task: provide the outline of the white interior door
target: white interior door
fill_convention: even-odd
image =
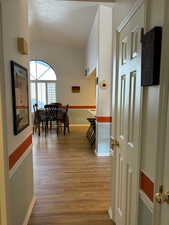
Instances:
[[[140,122],[141,100],[141,44],[140,42],[141,30],[144,26],[144,7],[142,4],[131,17],[119,32],[119,60],[118,83],[117,126],[117,142],[119,146],[116,149],[116,157],[117,161],[116,168],[116,209],[115,216],[117,225],[137,225],[138,194],[139,188],[139,178],[140,144]]]
[[[168,100],[168,105],[167,122],[166,139],[165,147],[164,164],[163,163],[164,167],[163,180],[162,185],[163,187],[161,191],[162,191],[161,212],[160,221],[160,225],[168,225],[169,223],[169,165],[168,161],[169,157],[169,98]]]

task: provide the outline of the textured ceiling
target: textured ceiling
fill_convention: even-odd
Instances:
[[[29,16],[30,36],[30,40],[35,40],[40,41],[38,40],[49,41],[47,42],[61,45],[81,48],[85,46],[85,43],[89,34],[96,12],[97,8],[100,3],[96,2],[90,2],[68,1],[46,0],[29,0]],[[106,5],[113,6],[113,3],[103,3]]]

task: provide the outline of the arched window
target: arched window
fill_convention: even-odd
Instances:
[[[42,61],[37,60],[35,61],[31,61],[30,64],[30,70],[31,90],[31,100],[32,106],[36,103],[38,104],[39,108],[43,108],[45,104],[55,103],[56,101],[56,79],[57,81],[56,75],[54,71],[50,65]]]

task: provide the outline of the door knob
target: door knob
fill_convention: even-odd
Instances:
[[[114,147],[119,147],[119,142],[117,140],[113,139],[112,142],[112,149],[114,149]]]
[[[155,194],[155,199],[157,203],[161,204],[165,202],[168,204],[169,204],[169,192],[163,192],[163,185],[161,185],[158,193]]]

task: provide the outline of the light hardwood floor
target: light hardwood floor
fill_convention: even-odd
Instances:
[[[87,127],[71,127],[70,135],[62,136],[57,137],[54,131],[46,137],[34,137],[33,141],[34,161],[35,191],[37,200],[28,225],[113,225],[112,221],[109,219],[107,211],[109,206],[110,193],[111,161],[111,157],[96,157],[92,151],[85,136]]]

